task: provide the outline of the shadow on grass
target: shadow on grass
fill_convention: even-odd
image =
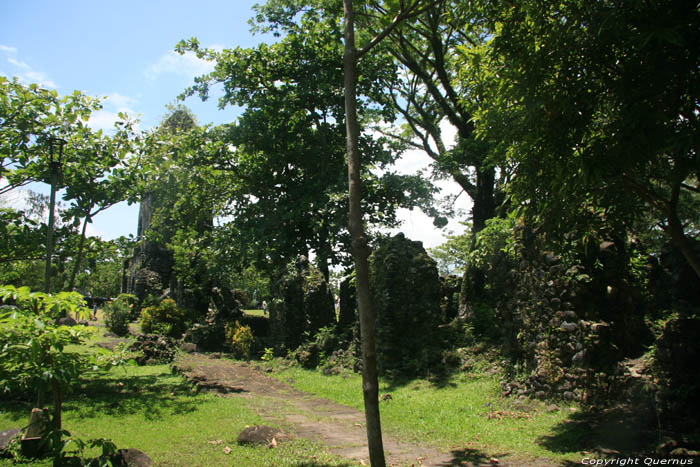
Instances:
[[[459,374],[457,371],[439,375],[432,375],[426,379],[423,377],[417,377],[395,376],[390,375],[382,376],[381,379],[386,385],[385,392],[391,392],[409,385],[417,381],[427,381],[430,386],[439,389],[458,387],[454,380]]]
[[[446,463],[437,464],[440,466],[466,466],[470,465],[474,466],[487,465],[491,464],[491,459],[505,456],[507,454],[489,455],[481,451],[474,449],[465,448],[451,451],[452,459]]]
[[[561,453],[572,452],[591,452],[605,456],[622,456],[639,455],[647,452],[656,438],[653,414],[646,412],[632,410],[628,407],[616,407],[605,411],[587,412],[577,412],[573,414],[566,420],[553,428],[550,435],[539,438],[537,443],[553,452]]]
[[[92,378],[83,380],[64,395],[63,411],[82,419],[105,416],[127,415],[141,413],[149,420],[158,419],[164,415],[174,415],[191,413],[197,410],[198,404],[194,397],[198,392],[188,382],[179,378],[170,378],[168,374],[154,375],[126,375],[122,378],[112,376],[96,375]],[[31,410],[35,405],[33,398],[23,397],[12,400],[0,401],[0,410],[11,420],[23,424],[27,422]],[[50,399],[45,402],[50,407]]]
[[[125,415],[143,413],[146,419],[151,420],[159,419],[165,414],[184,414],[196,411],[198,404],[190,397],[196,393],[189,384],[183,381],[165,381],[156,374],[146,376],[126,376],[120,380],[103,378],[85,381],[79,391],[69,395],[64,403],[64,410],[70,410],[78,417],[82,419],[108,415]]]
[[[353,467],[358,464],[345,463],[329,464],[325,462],[310,461],[305,461],[293,465],[293,467],[326,467],[332,465],[335,467]]]

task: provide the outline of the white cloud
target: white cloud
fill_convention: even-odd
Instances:
[[[103,103],[108,103],[112,107],[118,112],[134,113],[133,108],[137,103],[138,101],[132,97],[126,96],[117,93],[113,93],[105,96]]]
[[[36,83],[43,86],[55,89],[57,87],[56,83],[52,80],[44,73],[31,70],[28,70],[20,75],[20,79],[33,83]]]
[[[33,69],[27,62],[17,59],[11,56],[6,56],[7,62],[11,65],[11,69],[8,75],[17,76],[20,81],[26,84],[31,83],[35,83],[48,88],[56,88],[57,86],[53,80],[44,73]],[[14,47],[0,45],[0,51],[6,55],[15,55],[19,51]]]
[[[114,129],[114,124],[118,119],[119,121],[118,112],[115,112],[106,110],[99,110],[91,114],[89,119],[87,123],[89,127],[93,129],[98,130],[108,131]]]
[[[411,210],[399,209],[398,216],[402,223],[399,228],[391,230],[392,234],[403,232],[409,239],[422,241],[425,248],[431,248],[441,244],[446,240],[446,235],[453,233],[461,233],[465,227],[459,223],[465,220],[464,216],[458,214],[468,212],[471,208],[472,202],[459,185],[451,179],[434,182],[440,191],[436,198],[444,198],[448,196],[457,197],[453,207],[458,216],[450,220],[446,227],[439,229],[434,226],[431,218],[418,209]],[[428,170],[432,164],[432,159],[422,150],[414,149],[405,152],[392,168],[402,174],[415,174],[422,170]],[[443,140],[448,149],[454,146],[455,138],[457,131],[449,122],[443,120],[440,125]]]
[[[193,52],[187,52],[182,55],[174,51],[170,51],[162,56],[153,64],[145,70],[145,74],[148,79],[153,80],[164,74],[174,74],[191,78],[209,73],[214,70],[215,63],[198,58]]]
[[[101,239],[106,237],[105,233],[95,228],[92,223],[88,223],[86,227],[86,237],[97,237],[101,238]]]
[[[21,189],[15,189],[0,195],[0,207],[8,207],[20,210],[26,209],[28,206],[29,194],[27,190]],[[0,189],[4,188],[8,185],[4,179],[0,184]]]
[[[15,59],[11,57],[7,57],[7,61],[16,67],[22,69],[30,69],[31,67],[25,62],[20,61]]]
[[[136,99],[116,93],[112,93],[104,97],[102,101],[103,109],[92,113],[88,122],[89,126],[94,129],[101,129],[104,131],[109,131],[114,129],[114,123],[119,120],[118,114],[122,112],[134,117],[138,114],[134,109],[138,102]]]

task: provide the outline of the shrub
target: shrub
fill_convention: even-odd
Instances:
[[[339,339],[336,332],[336,328],[335,324],[330,326],[323,327],[315,334],[314,340],[318,347],[321,353],[325,355],[329,355],[338,347]]]
[[[177,306],[173,299],[165,299],[158,305],[144,308],[141,312],[141,325],[143,333],[153,333],[160,334],[172,337],[180,337],[184,332],[187,327],[185,311]]]
[[[128,334],[129,330],[129,324],[131,320],[133,308],[135,304],[131,297],[135,298],[135,296],[126,294],[121,294],[113,301],[106,304],[103,308],[105,315],[105,324],[110,331],[119,336],[124,336]]]
[[[226,324],[226,340],[231,347],[235,355],[239,358],[249,359],[252,346],[254,342],[254,337],[252,332],[250,326],[242,325],[237,321],[235,321],[234,325]]]
[[[138,298],[136,295],[123,293],[124,294],[119,294],[115,300],[117,300],[128,306],[130,310],[130,315],[129,317],[130,321],[134,321],[138,320],[140,310],[138,306]]]
[[[266,347],[262,356],[261,355],[261,360],[264,361],[272,361],[274,358],[274,348],[270,347]]]

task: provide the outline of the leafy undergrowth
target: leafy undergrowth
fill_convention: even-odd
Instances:
[[[483,367],[437,382],[418,380],[400,382],[380,380],[380,404],[383,429],[403,439],[427,443],[449,451],[482,452],[494,457],[547,458],[557,462],[578,462],[585,454],[562,443],[548,442],[566,420],[580,411],[575,406],[546,404],[538,401],[510,399],[501,396],[498,374]],[[277,360],[267,364],[276,369],[273,376],[299,389],[363,411],[361,376],[350,372],[337,375],[325,375],[321,372],[288,365],[283,361]],[[569,433],[575,437],[584,433]]]
[[[90,375],[65,399],[62,425],[75,437],[83,439],[109,438],[120,448],[136,448],[148,454],[156,465],[179,466],[282,466],[351,465],[330,455],[320,446],[303,439],[281,442],[275,450],[262,446],[254,447],[238,446],[235,440],[239,433],[248,426],[262,424],[263,420],[249,409],[244,399],[218,397],[212,394],[197,393],[181,376],[173,375],[167,365],[115,368],[108,373]],[[0,431],[25,426],[32,406],[28,402],[0,401]],[[51,465],[51,461],[31,460],[24,465]],[[11,459],[0,459],[0,466],[15,465]],[[99,454],[87,452],[87,456]]]

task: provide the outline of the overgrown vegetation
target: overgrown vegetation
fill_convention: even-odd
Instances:
[[[260,424],[265,422],[250,409],[244,399],[221,398],[211,394],[200,394],[179,376],[173,375],[167,365],[115,368],[111,372],[82,379],[75,391],[65,399],[64,424],[70,426],[71,436],[67,451],[73,451],[77,439],[87,440],[107,438],[118,448],[128,447],[142,450],[157,464],[175,466],[207,465],[227,467],[235,459],[236,465],[253,467],[264,466],[294,466],[304,463],[345,466],[352,464],[328,454],[321,446],[303,439],[281,443],[276,450],[265,447],[239,446],[235,441],[235,436],[248,425]],[[29,404],[4,399],[0,404],[0,430],[16,427],[26,422]],[[14,465],[51,466],[53,460],[23,459],[0,459],[0,466]],[[81,455],[85,459],[96,458],[102,453],[102,445],[93,447],[88,440]],[[232,449],[227,454],[225,447]]]
[[[120,294],[116,299],[104,305],[102,309],[105,316],[105,324],[109,330],[118,336],[124,336],[128,334],[129,330],[129,323],[133,320],[134,314],[133,308],[135,307],[137,301],[135,295],[125,294]]]
[[[143,332],[148,333],[156,333],[171,337],[177,338],[181,337],[187,327],[185,310],[177,306],[174,300],[170,299],[165,299],[154,305],[146,307],[141,310],[140,322]]]
[[[0,207],[0,283],[11,284],[0,288],[0,391],[15,398],[35,391],[41,408],[45,392],[54,395],[53,424],[59,428],[64,392],[100,359],[72,350],[87,340],[85,328],[62,326],[84,311],[84,298],[104,305],[106,325],[117,336],[128,336],[130,322],[138,319],[143,332],[134,345],[141,363],[157,364],[174,359],[177,344],[198,351],[231,352],[240,359],[284,357],[330,376],[363,371],[371,445],[379,446],[376,369],[401,398],[409,399],[406,387],[444,384],[443,396],[473,372],[469,348],[494,348],[504,372],[501,391],[512,398],[562,402],[599,410],[628,407],[649,416],[640,425],[693,447],[700,446],[697,371],[700,298],[700,105],[700,11],[693,2],[567,1],[458,1],[344,2],[275,0],[256,6],[252,29],[277,36],[276,42],[248,48],[204,49],[195,37],[175,47],[215,65],[180,96],[208,97],[211,86],[223,85],[219,106],[242,106],[240,118],[225,125],[200,125],[184,105],[170,106],[158,127],[143,132],[123,114],[110,136],[87,125],[101,103],[78,91],[65,96],[36,85],[0,76],[0,195],[32,183],[50,184],[64,193],[56,226],[45,223],[48,199],[33,192],[23,208]],[[398,210],[420,207],[441,227],[451,216],[466,227],[429,255],[418,242],[380,232],[398,226]],[[86,236],[87,224],[100,212],[123,200],[141,202],[138,236],[106,242]],[[469,215],[453,212],[451,199],[435,201],[437,178],[451,178],[473,202]],[[421,149],[432,161],[432,176],[399,173],[394,166],[406,149]],[[495,419],[510,418],[509,401],[493,398],[470,402],[469,395],[457,391],[439,405],[497,404]],[[472,420],[438,411],[445,428]],[[466,443],[454,431],[435,438]],[[506,449],[517,450],[515,441],[492,441]],[[247,306],[264,310],[255,317],[242,313]],[[453,142],[445,140],[447,125],[457,131]],[[53,158],[59,146],[64,156],[59,168]]]

